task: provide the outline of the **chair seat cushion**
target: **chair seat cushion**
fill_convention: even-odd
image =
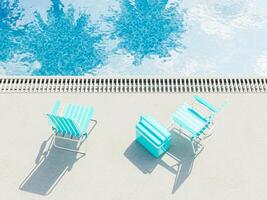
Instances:
[[[174,122],[183,127],[193,134],[193,135],[198,136],[203,133],[208,126],[209,125],[209,121],[199,114],[190,106],[186,104],[183,104],[182,106],[178,108],[174,114],[172,116],[172,120],[173,118]]]

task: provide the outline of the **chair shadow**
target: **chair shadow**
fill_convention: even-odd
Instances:
[[[167,155],[171,156],[177,159],[178,161],[177,166],[178,164],[178,169],[175,178],[174,184],[172,190],[173,195],[180,187],[189,176],[192,170],[194,161],[196,157],[199,154],[195,154],[193,145],[190,139],[185,136],[176,130],[175,131],[174,129],[170,131],[172,135],[172,145],[167,153]]]
[[[124,156],[144,174],[148,174],[152,173],[157,166],[162,166],[176,176],[172,190],[173,194],[178,190],[191,173],[194,161],[194,160],[198,154],[195,155],[193,145],[189,138],[188,138],[175,129],[170,130],[172,137],[171,146],[165,155],[170,157],[174,160],[176,164],[174,165],[166,161],[161,158],[156,158],[151,155],[145,148],[135,141],[131,143],[124,153]]]
[[[154,157],[144,148],[138,143],[135,141],[133,141],[124,153],[124,156],[130,161],[141,171],[145,174],[150,173],[152,173],[155,168],[158,164],[160,159],[158,159]]]
[[[77,157],[77,153],[65,151],[56,148],[52,145],[53,139],[51,136],[41,144],[38,154],[35,161],[35,166],[22,182],[19,188],[20,190],[45,196],[50,194],[59,182],[63,177],[66,172],[71,170],[75,162],[81,158],[82,156]]]

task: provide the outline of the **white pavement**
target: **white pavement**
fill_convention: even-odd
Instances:
[[[178,199],[185,200],[197,199],[236,200],[266,199],[267,193],[267,94],[199,94],[216,105],[227,99],[227,104],[217,117],[214,133],[204,144],[204,149],[194,160],[192,154],[192,148],[188,141],[173,132],[171,148],[161,159],[155,159],[135,141],[135,124],[141,114],[148,114],[153,116],[164,125],[168,126],[170,122],[170,116],[180,104],[185,101],[190,103],[193,99],[193,94],[1,94],[0,99],[0,200],[60,199],[69,200],[78,199],[129,200],[147,199],[160,200]],[[49,113],[56,99],[61,99],[63,103],[75,103],[85,105],[92,105],[95,109],[94,118],[98,119],[98,124],[88,139],[87,155],[79,159],[76,154],[52,148],[48,149],[51,130],[43,113]]]

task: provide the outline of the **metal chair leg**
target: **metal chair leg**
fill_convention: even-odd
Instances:
[[[53,145],[55,148],[63,150],[72,152],[76,153],[80,153],[81,154],[86,155],[86,151],[83,152],[83,151],[76,150],[69,148],[64,147],[57,145],[55,139],[56,141],[56,138],[58,137],[54,136],[53,141]],[[79,141],[68,139],[69,140],[74,142],[78,142]],[[59,138],[61,139],[65,139],[66,141],[66,138]]]
[[[94,123],[92,127],[88,132],[88,133],[83,136],[78,140],[72,139],[73,138],[68,138],[64,137],[64,134],[63,137],[61,137],[57,136],[55,130],[52,131],[55,133],[55,134],[53,138],[53,145],[55,148],[63,150],[72,152],[76,153],[80,153],[84,155],[86,155],[87,151],[88,142],[87,139],[88,136],[92,131],[95,127],[97,123],[97,120],[93,119],[90,120],[94,122]],[[78,143],[77,144],[77,148],[79,149],[83,143],[84,142],[86,142],[85,147],[86,148],[85,151],[73,150],[75,149],[68,148],[61,146],[57,145],[55,140],[57,139],[55,138],[59,138],[61,139],[70,141]]]

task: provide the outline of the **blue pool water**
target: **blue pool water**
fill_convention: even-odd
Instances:
[[[97,76],[106,75],[110,76],[153,75],[165,76],[180,75],[197,75],[201,76],[212,75],[267,75],[267,24],[267,4],[260,0],[251,1],[247,0],[227,0],[223,1],[215,0],[210,1],[192,0],[185,1],[179,0],[106,0],[93,1],[79,0],[54,0],[44,1],[22,0],[0,0],[0,75],[93,75]]]

